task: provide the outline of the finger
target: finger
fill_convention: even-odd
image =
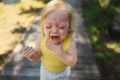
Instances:
[[[29,48],[26,48],[25,52],[28,53],[34,48],[31,47],[27,47]]]
[[[27,57],[29,55],[32,48],[33,47],[25,47],[23,51],[23,55]]]
[[[35,56],[36,53],[34,48],[30,48],[28,52],[26,54],[28,57]]]
[[[27,52],[33,48],[31,47],[26,47],[25,50]]]
[[[23,51],[25,51],[30,47],[28,46],[27,46],[23,48]]]
[[[37,49],[35,49],[35,54],[39,56],[40,51]]]
[[[33,50],[32,49],[28,55],[28,57],[31,57],[35,55],[35,51]]]
[[[25,54],[26,54],[27,51],[26,50],[30,47],[27,46],[23,48],[22,53]]]
[[[34,49],[31,49],[27,54],[26,53],[27,57],[30,57],[28,58],[35,56],[36,54]]]

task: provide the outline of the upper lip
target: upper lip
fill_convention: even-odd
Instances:
[[[52,35],[51,38],[53,38],[60,37],[58,35]]]

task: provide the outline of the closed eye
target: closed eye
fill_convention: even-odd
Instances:
[[[64,29],[66,27],[62,26],[60,27],[58,28],[60,29]]]
[[[50,29],[52,27],[50,26],[46,26],[46,29]]]

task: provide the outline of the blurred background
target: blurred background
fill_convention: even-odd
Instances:
[[[6,62],[9,56],[12,52],[16,45],[20,40],[23,34],[27,28],[28,27],[29,27],[31,23],[34,19],[35,15],[39,12],[40,12],[40,8],[41,10],[44,6],[46,1],[44,0],[0,0],[0,71],[2,70],[5,62],[5,60]]]
[[[82,0],[83,13],[83,17],[85,24],[86,29],[90,40],[91,42],[93,51],[95,54],[97,62],[101,75],[103,79],[104,80],[120,80],[120,1],[118,0]]]
[[[120,80],[120,1],[118,0],[81,0],[82,2],[82,11],[85,27],[91,43],[93,51],[94,52],[97,63],[99,69],[103,80]],[[4,65],[5,61],[6,62],[16,45],[20,40],[27,27],[29,27],[30,23],[34,20],[35,15],[42,9],[49,0],[0,0],[0,71],[3,69]]]

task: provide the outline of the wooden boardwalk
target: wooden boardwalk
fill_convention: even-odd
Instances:
[[[21,49],[26,45],[30,45],[34,47],[34,45],[36,41],[39,36],[40,32],[40,18],[39,13],[38,13],[28,29],[26,31],[19,43],[18,43],[11,56],[11,57],[6,65],[4,70],[2,72],[0,76],[0,80],[39,80],[40,76],[40,62],[34,62],[34,63],[29,61],[25,58],[23,57],[21,53]],[[78,61],[76,66],[74,67],[72,67],[72,71],[69,80],[101,80],[101,77],[98,69],[96,63],[94,55],[92,51],[90,43],[86,32],[85,29],[83,20],[82,15],[81,1],[79,0],[64,0],[73,6],[78,12],[80,15],[80,21],[81,27],[79,27],[76,31],[74,35],[74,37],[76,41],[78,52]]]

